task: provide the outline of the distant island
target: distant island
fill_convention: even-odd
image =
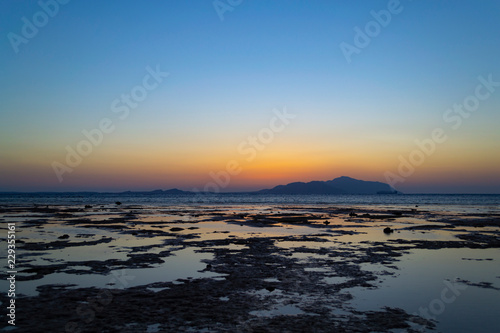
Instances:
[[[327,181],[313,181],[305,183],[303,182],[296,182],[285,185],[279,185],[271,189],[266,189],[255,192],[262,194],[397,194],[398,192],[389,185],[385,183],[379,182],[358,180],[350,177],[343,176]]]
[[[281,195],[286,194],[303,195],[314,194],[318,195],[343,194],[396,194],[400,193],[386,183],[379,182],[358,180],[350,177],[343,176],[331,180],[325,181],[295,182],[284,185],[275,186],[274,188],[248,192],[237,192],[240,194],[276,194]],[[142,192],[137,192],[129,191],[123,192],[120,194],[135,194],[158,195],[185,195],[194,194],[198,192],[185,191],[174,188],[167,190],[158,190]]]

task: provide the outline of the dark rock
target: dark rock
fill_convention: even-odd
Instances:
[[[387,227],[383,229],[383,231],[386,235],[387,234],[393,233],[394,230],[389,227]]]
[[[64,234],[64,235],[58,237],[58,239],[68,239],[69,237],[69,235],[68,234]]]
[[[114,203],[117,205],[121,205],[122,203],[118,201]]]
[[[184,230],[184,228],[176,227],[174,227],[170,229],[170,231],[175,232]]]

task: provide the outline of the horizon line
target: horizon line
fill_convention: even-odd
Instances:
[[[316,194],[276,194],[256,193],[261,190],[245,191],[215,192],[205,191],[188,191],[175,188],[171,188],[166,190],[159,189],[149,190],[133,190],[111,191],[85,190],[80,191],[76,190],[72,191],[0,191],[0,195],[13,194],[79,194],[83,193],[102,194],[123,194],[128,192],[135,193],[148,193],[158,191],[164,191],[177,190],[188,193],[195,194],[210,194],[214,195],[221,194],[251,194],[274,195],[325,195],[329,196],[348,195],[379,195],[383,196],[388,195],[500,195],[500,193],[470,193],[465,192],[461,193],[456,193],[436,192],[432,193],[418,192],[415,193],[411,192],[406,192],[396,191],[399,193],[387,194],[366,194],[344,193]]]

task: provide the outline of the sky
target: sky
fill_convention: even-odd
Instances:
[[[405,193],[500,193],[500,2],[494,0],[470,1],[393,0],[389,1],[267,1],[263,0],[169,1],[103,1],[96,4],[78,0],[9,1],[0,3],[0,191],[111,191],[167,189],[231,191],[255,190],[296,181],[328,180],[341,176],[386,182]]]

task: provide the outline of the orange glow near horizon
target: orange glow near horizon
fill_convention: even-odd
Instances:
[[[211,173],[225,172],[228,162],[235,161],[242,172],[231,176],[229,184],[219,189],[224,192],[262,189],[297,181],[330,180],[340,176],[348,176],[359,179],[386,182],[384,175],[386,171],[397,173],[400,155],[406,159],[415,148],[415,144],[379,145],[377,149],[359,142],[342,145],[336,144],[329,148],[324,140],[314,144],[311,137],[299,144],[295,137],[288,138],[284,132],[283,139],[279,137],[253,156],[238,153],[238,144],[210,142],[215,147],[210,149],[200,143],[188,146],[180,144],[174,146],[141,143],[135,145],[110,143],[94,149],[72,172],[64,175],[64,181],[59,183],[50,165],[55,160],[64,162],[64,156],[54,150],[43,153],[38,150],[26,155],[26,150],[7,150],[3,153],[11,160],[2,160],[0,165],[5,173],[10,175],[5,184],[13,183],[22,184],[20,191],[32,188],[43,190],[147,190],[177,188],[185,190],[203,189],[206,184],[214,181]],[[395,187],[403,191],[413,188],[419,189],[422,184],[429,186],[439,183],[452,188],[456,183],[489,185],[499,179],[498,168],[500,156],[487,153],[494,150],[494,144],[484,145],[479,149],[463,150],[458,142],[439,147],[436,153],[425,157],[424,164],[414,167],[416,172]]]

